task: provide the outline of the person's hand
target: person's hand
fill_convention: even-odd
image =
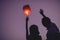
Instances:
[[[43,10],[41,8],[40,11],[39,11],[42,16],[43,14]]]
[[[26,18],[26,21],[30,20],[29,19],[28,15]]]
[[[44,14],[42,9],[39,10],[41,11],[39,11],[42,16],[45,17],[46,17]]]

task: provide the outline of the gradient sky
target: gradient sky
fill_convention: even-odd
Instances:
[[[28,29],[30,26],[30,25],[34,24],[38,25],[39,30],[40,34],[41,35],[43,40],[47,39],[46,38],[46,35],[47,31],[45,27],[42,25],[41,21],[42,17],[39,13],[39,9],[43,9],[44,10],[44,14],[51,19],[51,21],[55,23],[59,29],[60,31],[60,0],[11,0],[13,1],[9,0],[8,1],[6,0],[2,0],[1,2],[0,0],[1,6],[1,10],[2,8],[1,13],[1,31],[2,29],[1,33],[4,39],[13,40],[26,40],[26,34],[25,23],[26,15],[24,15],[22,7],[27,4],[29,4],[31,8],[31,15],[29,17]]]

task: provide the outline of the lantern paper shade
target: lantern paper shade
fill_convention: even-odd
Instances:
[[[28,16],[29,15],[30,15],[31,10],[29,6],[30,5],[27,5],[23,6],[23,8],[24,14]]]

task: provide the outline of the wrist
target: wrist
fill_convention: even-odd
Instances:
[[[27,15],[26,20],[27,22],[29,19]]]

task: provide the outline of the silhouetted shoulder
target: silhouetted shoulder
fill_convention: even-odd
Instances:
[[[51,25],[55,28],[58,33],[59,31],[59,30],[55,23],[51,23]]]

